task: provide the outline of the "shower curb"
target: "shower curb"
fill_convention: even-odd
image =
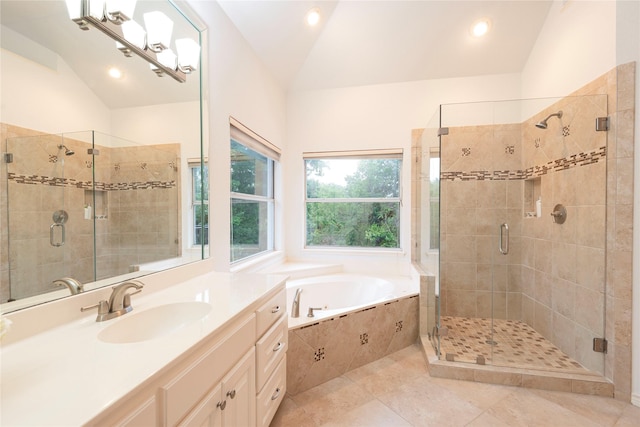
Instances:
[[[427,335],[419,337],[430,376],[434,377],[511,386],[544,390],[559,391],[608,397],[614,397],[614,384],[598,374],[582,374],[555,372],[547,372],[517,368],[502,367],[486,365],[480,365],[452,362],[438,359]]]

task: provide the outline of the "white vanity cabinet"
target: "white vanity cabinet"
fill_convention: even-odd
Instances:
[[[256,311],[257,323],[257,335],[259,339],[256,343],[256,376],[257,426],[261,427],[269,425],[286,392],[286,353],[288,346],[288,318],[286,314],[286,290],[282,290]]]
[[[87,424],[93,426],[210,426],[239,427],[268,426],[272,419],[286,392],[286,353],[288,342],[286,307],[286,296],[284,286],[279,286],[261,298],[218,330],[197,344],[133,391],[110,407]]]
[[[253,360],[254,356],[253,347],[220,382],[205,397],[178,425],[188,427],[218,427],[255,426],[255,389],[254,385],[255,365]]]

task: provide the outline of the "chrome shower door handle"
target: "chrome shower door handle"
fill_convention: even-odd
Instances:
[[[506,255],[508,254],[509,250],[509,228],[507,223],[504,223],[500,225],[500,232],[499,249],[501,254]]]
[[[62,223],[55,223],[50,225],[50,245],[55,247],[59,247],[65,244],[65,225]],[[61,229],[61,241],[58,242],[54,242],[54,229],[58,227],[62,228]]]

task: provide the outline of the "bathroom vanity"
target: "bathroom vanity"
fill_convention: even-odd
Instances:
[[[96,323],[96,312],[86,312],[55,327],[4,342],[0,356],[2,375],[0,423],[4,425],[71,425],[172,426],[176,425],[243,426],[268,426],[286,392],[286,373],[287,327],[285,283],[286,276],[219,273],[206,273],[172,286],[153,291],[147,284],[141,293],[131,297],[133,311],[118,318]],[[19,322],[39,314],[39,322],[46,322],[35,306],[32,313],[15,313],[13,326],[20,330]],[[64,303],[80,305],[109,293],[84,295],[76,301],[72,298]]]

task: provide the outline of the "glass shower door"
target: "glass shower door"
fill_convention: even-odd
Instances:
[[[36,136],[8,138],[6,142],[7,200],[7,214],[8,234],[3,236],[11,250],[9,264],[10,300],[24,298],[50,291],[65,290],[64,283],[54,281],[70,276],[82,283],[93,279],[93,270],[90,265],[85,275],[76,267],[83,264],[79,258],[84,254],[92,255],[92,240],[90,236],[86,250],[80,248],[83,228],[81,200],[76,195],[75,189],[83,179],[82,175],[86,167],[83,160],[83,153],[79,152],[72,141],[68,141],[61,135],[42,135]],[[89,236],[93,227],[88,224]],[[90,173],[87,180],[91,182]]]
[[[596,118],[608,115],[606,95],[441,105],[441,314],[441,358],[463,362],[566,372],[604,371],[604,353],[593,352],[593,340],[604,337],[606,172],[607,131],[596,129]]]

